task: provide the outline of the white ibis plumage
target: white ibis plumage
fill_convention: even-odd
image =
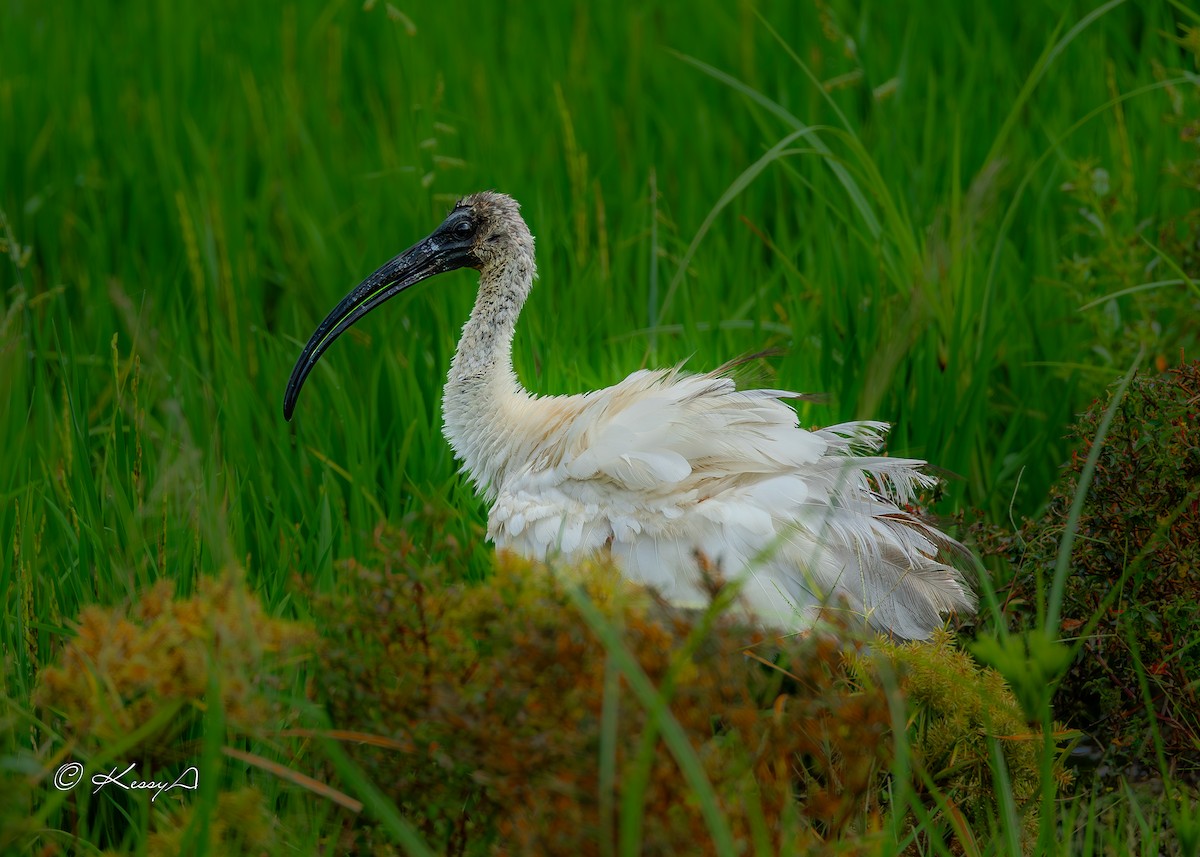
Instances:
[[[904,508],[918,488],[936,483],[920,460],[878,456],[888,425],[860,420],[813,431],[803,430],[784,390],[740,389],[721,371],[692,375],[676,369],[638,371],[612,387],[584,394],[541,397],[525,391],[512,369],[511,348],[516,322],[535,279],[534,241],[514,199],[487,191],[461,199],[433,234],[387,263],[352,291],[320,324],[296,362],[285,394],[284,415],[290,421],[301,386],[321,356],[340,334],[375,307],[428,277],[466,266],[480,271],[479,293],[453,357],[443,400],[444,433],[470,479],[491,504],[487,535],[498,546],[538,560],[571,560],[607,551],[626,577],[655,588],[672,604],[694,608],[708,602],[713,568],[725,579],[742,579],[740,599],[761,621],[789,631],[808,630],[821,609],[849,609],[880,631],[908,639],[924,639],[943,623],[944,613],[972,613],[975,600],[959,569],[946,560],[965,551],[959,543]]]

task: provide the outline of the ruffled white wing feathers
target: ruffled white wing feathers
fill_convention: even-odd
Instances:
[[[571,556],[608,548],[629,577],[657,587],[668,599],[683,604],[704,602],[701,563],[707,562],[729,578],[745,576],[743,598],[762,619],[789,628],[806,628],[817,608],[844,603],[876,627],[907,638],[924,638],[942,623],[942,613],[972,611],[975,602],[959,571],[942,558],[963,548],[904,509],[918,491],[936,483],[918,460],[878,456],[888,425],[878,422],[851,422],[811,432],[798,427],[796,412],[781,401],[795,394],[774,390],[737,390],[733,380],[719,374],[689,375],[676,370],[638,371],[613,387],[580,396],[536,398],[518,392],[491,422],[505,437],[490,440],[491,449],[509,452],[508,458],[491,457],[486,488],[495,499],[488,529],[497,544],[540,559],[557,554]]]

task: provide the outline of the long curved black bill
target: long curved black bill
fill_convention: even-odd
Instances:
[[[335,307],[319,325],[299,356],[287,384],[283,405],[284,419],[291,420],[301,388],[322,355],[341,334],[366,314],[401,292],[429,277],[467,265],[470,257],[459,248],[446,246],[437,241],[435,233],[385,264],[353,290]]]

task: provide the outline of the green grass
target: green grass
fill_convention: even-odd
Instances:
[[[375,525],[429,503],[456,507],[464,535],[485,516],[439,434],[440,386],[474,291],[469,272],[442,277],[374,314],[332,349],[307,384],[292,426],[283,421],[280,402],[291,365],[316,323],[362,276],[433,228],[456,195],[491,187],[516,195],[537,238],[541,278],[517,331],[516,366],[529,389],[552,394],[609,385],[639,367],[686,360],[697,370],[770,346],[786,352],[764,366],[771,385],[829,394],[829,405],[802,405],[805,425],[868,416],[895,423],[890,451],[925,457],[956,475],[940,508],[1000,522],[1036,513],[1069,450],[1064,439],[1071,418],[1125,372],[1140,344],[1150,362],[1196,345],[1184,322],[1196,298],[1170,261],[1073,277],[1082,259],[1139,259],[1138,223],[1167,224],[1197,205],[1168,169],[1197,157],[1179,127],[1196,119],[1196,57],[1171,39],[1200,21],[1183,3],[887,2],[548,4],[537,10],[493,4],[408,6],[383,3],[179,4],[155,1],[135,4],[7,4],[0,23],[0,204],[8,261],[0,265],[0,545],[0,649],[15,736],[0,755],[28,746],[36,670],[50,662],[83,605],[119,603],[164,576],[189,594],[200,576],[242,564],[270,612],[306,616],[291,575],[336,589],[335,560],[361,555]],[[1093,211],[1078,188],[1103,168],[1114,204]],[[1078,798],[1063,814],[1095,828],[1094,804]],[[1133,799],[1119,803],[1123,826],[1144,821]],[[1163,280],[1175,283],[1095,303],[1108,294]],[[1103,841],[1137,842],[1104,823]],[[483,552],[463,576],[487,574]],[[1167,824],[1149,809],[1152,832]]]

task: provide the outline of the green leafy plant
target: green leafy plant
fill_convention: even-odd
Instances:
[[[65,644],[55,661],[41,670],[33,698],[44,725],[40,752],[18,752],[0,775],[14,781],[14,803],[26,798],[37,810],[6,834],[16,843],[45,835],[42,824],[60,806],[64,830],[85,830],[86,841],[119,850],[128,845],[134,818],[152,833],[145,842],[149,854],[209,853],[256,854],[277,842],[275,817],[260,791],[252,786],[224,788],[221,754],[272,769],[271,763],[229,745],[251,737],[272,739],[299,716],[292,700],[299,665],[307,660],[316,638],[307,625],[270,617],[245,585],[242,571],[234,569],[217,578],[201,578],[196,595],[175,599],[172,583],[161,580],[130,605],[85,608],[78,617],[76,635]],[[133,781],[171,783],[186,764],[196,769],[185,792],[165,790],[166,800],[152,791],[129,789]],[[48,789],[55,770],[65,760],[79,768],[81,785]],[[99,772],[122,770],[127,764],[132,772],[101,792],[91,790],[83,779]]]
[[[1060,632],[1069,640],[1082,638],[1081,650],[1054,691],[1055,715],[1089,732],[1117,764],[1165,762],[1178,773],[1194,777],[1200,770],[1200,614],[1196,609],[1196,594],[1200,589],[1200,362],[1189,362],[1164,372],[1136,376],[1118,405],[1098,457],[1094,478],[1083,505],[1063,595]],[[1054,564],[1057,544],[1082,466],[1081,455],[1070,460],[1042,519],[1027,522],[1013,537],[994,534],[982,540],[984,550],[1005,555],[1018,571],[1005,595],[1005,608],[1015,628],[1031,622]],[[1074,431],[1080,440],[1092,438],[1107,403],[1099,399],[1080,419]]]
[[[779,640],[728,615],[683,613],[664,607],[602,563],[559,573],[504,555],[485,584],[445,587],[452,567],[473,549],[450,536],[431,547],[443,562],[431,562],[406,531],[379,528],[371,557],[347,563],[342,577],[353,582],[351,594],[324,600],[326,692],[334,733],[363,743],[353,755],[431,843],[451,854],[475,853],[486,846],[521,853],[596,853],[604,842],[650,853],[675,854],[681,841],[703,854],[715,848],[704,805],[709,789],[731,842],[760,853],[825,853],[825,849],[870,852],[884,841],[884,818],[909,809],[885,801],[886,782],[894,773],[894,712],[901,709],[910,788],[936,815],[940,801],[963,807],[979,825],[1000,812],[996,784],[989,774],[993,742],[999,742],[1011,779],[1011,796],[1028,824],[1036,820],[1041,732],[1026,725],[1020,706],[997,673],[977,666],[945,633],[926,646],[862,640],[845,628]],[[657,715],[642,703],[612,661],[616,650],[627,652],[667,706]],[[709,786],[698,792],[662,735],[663,716],[682,730]],[[577,585],[599,612],[581,614],[571,593]],[[348,826],[347,842],[363,842],[362,827]]]
[[[278,695],[288,670],[306,657],[315,635],[307,626],[266,616],[260,603],[246,590],[240,571],[230,571],[220,578],[202,578],[196,596],[175,600],[171,582],[161,580],[128,609],[89,607],[80,614],[76,636],[65,646],[57,663],[42,669],[34,701],[52,713],[53,722],[66,740],[87,752],[123,738],[167,711],[180,714],[162,723],[162,732],[145,735],[141,750],[152,754],[160,747],[165,748],[213,702],[206,698],[216,677],[225,721],[233,731],[253,732],[278,721]]]

